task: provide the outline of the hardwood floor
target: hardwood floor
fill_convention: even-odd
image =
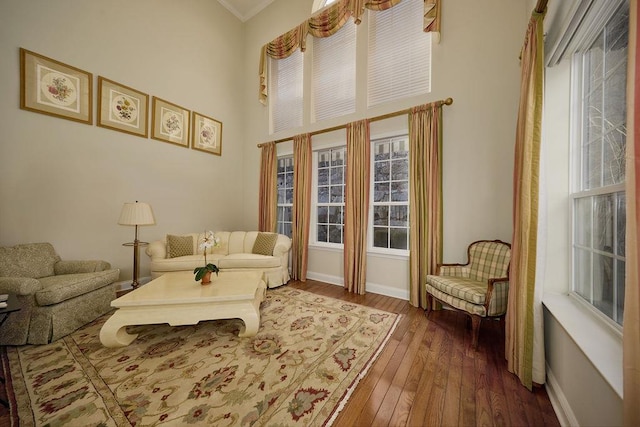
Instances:
[[[422,309],[411,307],[407,301],[374,294],[356,295],[344,291],[342,287],[309,280],[305,282],[290,282],[289,286],[401,314],[403,318],[378,359],[361,382],[336,420],[334,426],[474,426],[560,426],[544,387],[536,388],[531,392],[521,385],[516,376],[508,372],[504,354],[504,333],[499,321],[482,321],[478,351],[471,350],[470,330],[467,326],[467,316],[448,310],[434,311],[427,317]]]
[[[361,381],[333,425],[338,427],[365,426],[533,426],[560,426],[544,388],[535,388],[532,393],[522,386],[517,378],[507,371],[504,355],[504,332],[499,321],[482,321],[478,350],[470,349],[470,331],[467,327],[467,319],[463,314],[447,310],[432,312],[427,319],[423,310],[410,306],[407,301],[370,293],[363,296],[347,293],[342,287],[309,280],[305,282],[291,281],[288,286],[400,314],[402,318],[391,338],[368,373]],[[9,426],[8,410],[0,405],[0,426]],[[5,390],[0,386],[0,397],[6,397]]]

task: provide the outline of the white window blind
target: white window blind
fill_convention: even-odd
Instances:
[[[270,98],[271,125],[272,133],[302,126],[303,110],[303,54],[297,49],[292,55],[284,59],[269,59],[270,67],[270,79],[269,86],[271,90]]]
[[[397,5],[384,11],[369,11],[368,62],[367,82],[368,88],[368,106],[371,106],[398,99],[430,92],[431,60],[431,33],[423,33],[423,0],[405,0]]]
[[[313,112],[315,121],[341,116],[355,112],[356,100],[356,84],[355,80],[356,62],[356,25],[350,19],[339,31],[330,37],[318,38],[312,37],[313,43],[312,82]]]

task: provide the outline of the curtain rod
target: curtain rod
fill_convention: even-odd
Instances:
[[[535,10],[536,13],[543,13],[547,6],[548,0],[538,0],[537,3]]]
[[[394,117],[401,115],[411,113],[411,107],[407,109],[403,110],[378,116],[368,119],[370,122],[382,120]],[[309,132],[310,136],[326,133],[346,128],[348,124],[344,124],[325,129]],[[453,99],[450,97],[446,99],[434,102],[446,105],[450,105],[453,103]],[[271,142],[277,144],[279,143],[293,140],[293,136],[285,138],[279,139]],[[268,143],[259,143],[257,146],[259,148]]]

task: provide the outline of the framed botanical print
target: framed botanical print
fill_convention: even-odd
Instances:
[[[93,124],[92,96],[93,92],[93,75],[90,73],[20,47],[20,108],[31,111],[89,124]]]
[[[192,143],[191,147],[196,150],[198,150],[221,156],[222,148],[222,123],[214,119],[195,112],[193,112],[193,118]]]
[[[134,89],[99,76],[98,79],[98,126],[132,134],[146,138],[148,135],[148,112],[149,96]]]
[[[175,144],[188,148],[189,144],[190,120],[190,111],[177,105],[153,96],[152,101],[152,124],[151,137],[158,140]]]

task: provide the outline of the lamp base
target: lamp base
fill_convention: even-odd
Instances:
[[[134,252],[133,269],[133,276],[131,286],[134,290],[141,286],[138,280],[139,262],[138,264],[139,251],[139,247],[147,246],[150,243],[146,242],[142,242],[137,239],[133,242],[124,243],[123,246],[133,247]]]

